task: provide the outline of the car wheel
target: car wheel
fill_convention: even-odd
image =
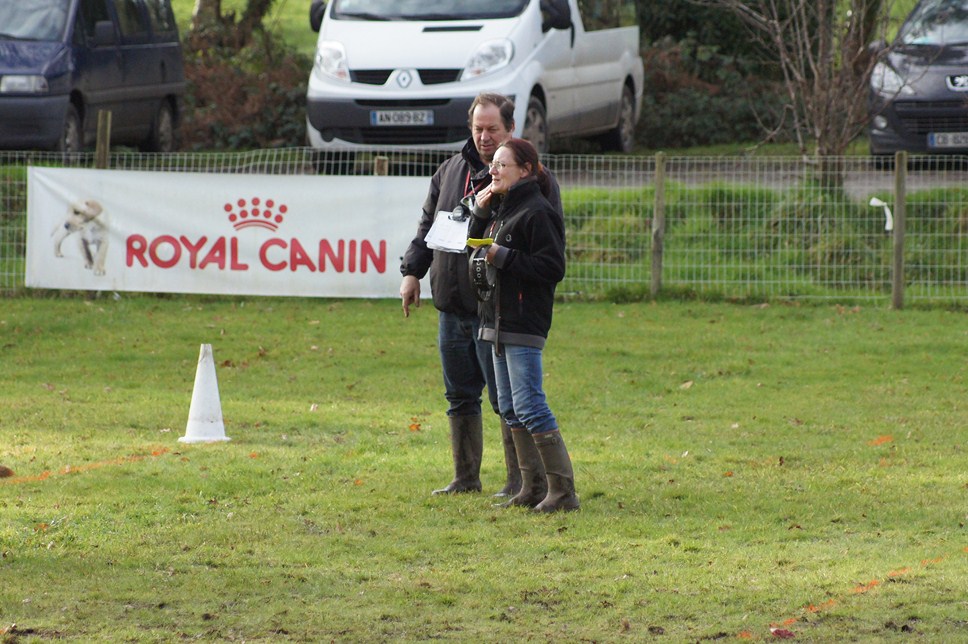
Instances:
[[[533,96],[529,99],[522,136],[533,144],[539,153],[542,154],[549,152],[548,129],[545,106],[537,96]]]
[[[56,146],[56,151],[71,154],[83,152],[83,137],[80,117],[76,108],[73,104],[69,104],[65,116],[61,135]]]
[[[142,151],[168,153],[175,151],[175,137],[174,116],[170,105],[167,101],[163,102],[157,113],[148,138],[142,146]]]
[[[629,154],[633,152],[635,143],[635,118],[634,97],[632,89],[626,85],[623,89],[618,122],[615,128],[605,134],[602,142],[606,149]]]

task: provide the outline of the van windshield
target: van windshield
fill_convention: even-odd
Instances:
[[[330,15],[333,19],[383,20],[456,20],[510,18],[520,15],[530,0],[417,0],[333,0]]]
[[[49,41],[61,41],[66,31],[69,0],[33,0],[29,2],[15,1],[0,2],[0,38],[24,40]]]
[[[962,44],[968,44],[968,0],[935,0],[921,3],[905,22],[898,35],[897,42],[906,45],[923,45],[936,46]]]

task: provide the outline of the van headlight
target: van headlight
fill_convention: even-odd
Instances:
[[[907,85],[903,78],[889,65],[883,62],[878,62],[874,67],[872,71],[870,84],[873,91],[882,96],[888,98],[894,98],[900,94],[911,95],[915,94],[914,89],[909,85]]]
[[[49,86],[45,77],[38,75],[5,75],[0,78],[0,93],[5,94],[45,94],[49,92]]]
[[[316,49],[313,72],[323,79],[334,79],[345,82],[350,82],[350,74],[345,49],[341,42],[330,41],[324,41],[319,43]]]
[[[486,41],[481,44],[467,62],[461,76],[461,81],[471,80],[494,72],[508,65],[511,61],[514,51],[513,43],[508,39]]]

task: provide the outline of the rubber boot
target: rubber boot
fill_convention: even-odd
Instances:
[[[480,470],[483,448],[482,415],[470,415],[466,416],[449,416],[450,434],[455,473],[454,480],[444,488],[433,491],[432,495],[481,491]]]
[[[561,510],[569,511],[580,509],[579,498],[575,492],[574,475],[571,461],[564,442],[558,430],[535,435],[533,439],[545,468],[548,484],[547,496],[533,510],[539,512],[553,512]]]
[[[504,503],[498,505],[501,507],[523,506],[532,508],[540,503],[545,497],[547,493],[547,483],[544,465],[530,433],[526,429],[520,428],[511,429],[511,434],[516,451],[521,480],[521,489],[516,495]]]
[[[492,496],[500,498],[507,497],[512,497],[520,491],[521,487],[521,475],[517,455],[511,430],[503,418],[501,421],[501,431],[507,475],[505,487]]]

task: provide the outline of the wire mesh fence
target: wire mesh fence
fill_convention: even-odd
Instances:
[[[842,157],[811,160],[788,157],[650,157],[587,155],[547,155],[544,160],[562,187],[568,242],[568,274],[559,292],[567,296],[634,298],[667,294],[754,300],[786,299],[889,300],[902,288],[905,302],[966,303],[968,296],[968,170],[962,158],[922,157],[895,169],[867,157]],[[110,169],[284,175],[385,173],[428,178],[448,153],[426,150],[407,151],[325,152],[304,147],[232,153],[150,155],[131,152],[114,153],[109,160]],[[0,291],[7,295],[23,292],[26,241],[27,167],[33,165],[94,168],[94,154],[61,155],[50,153],[0,152]]]

